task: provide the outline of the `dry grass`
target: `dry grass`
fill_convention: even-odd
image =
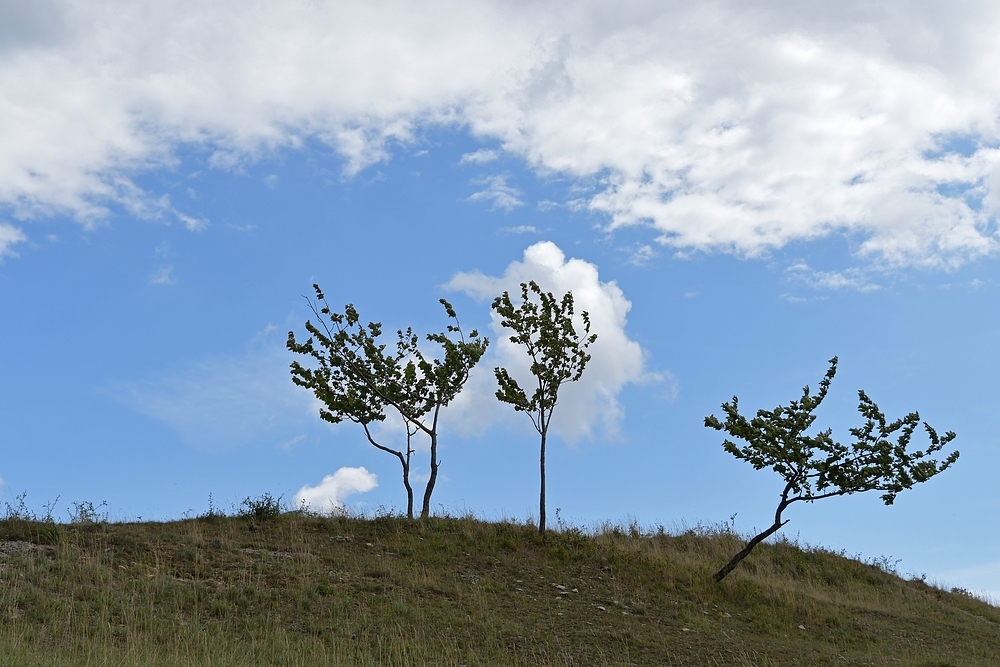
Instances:
[[[719,586],[709,576],[742,545],[738,537],[724,532],[690,531],[679,535],[643,534],[636,529],[609,527],[590,536],[574,530],[556,531],[542,541],[530,526],[448,517],[413,523],[397,517],[324,519],[287,513],[272,522],[244,518],[215,516],[168,523],[102,523],[59,525],[12,519],[0,522],[0,615],[0,665],[729,665],[851,665],[994,666],[1000,664],[1000,610],[961,593],[949,593],[828,551],[801,549],[789,543],[763,545]]]

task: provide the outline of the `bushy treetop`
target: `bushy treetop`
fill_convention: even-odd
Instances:
[[[831,428],[809,436],[806,432],[817,418],[812,412],[824,401],[839,361],[834,357],[817,393],[812,395],[808,386],[804,388],[802,398],[771,410],[760,409],[754,418],[748,419],[739,413],[737,397],[721,406],[727,418],[723,423],[713,415],[705,418],[705,426],[725,431],[746,443],[741,446],[728,439],[722,444],[727,452],[751,464],[756,469],[771,468],[787,482],[782,499],[811,501],[827,497],[874,490],[883,492],[881,499],[890,506],[898,493],[930,478],[951,466],[960,455],[954,451],[941,462],[931,457],[955,438],[955,432],[949,431],[942,436],[927,423],[922,422],[931,443],[926,449],[909,452],[908,448],[915,431],[921,422],[917,411],[890,422],[863,390],[859,390],[859,412],[866,420],[863,426],[849,429],[854,441],[847,445],[834,441]]]

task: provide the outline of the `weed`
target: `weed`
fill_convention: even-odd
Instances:
[[[274,497],[269,493],[265,493],[255,498],[247,497],[242,502],[241,506],[238,510],[238,516],[248,518],[264,521],[277,519],[283,513],[282,496]]]
[[[8,502],[5,502],[5,512],[3,520],[12,521],[23,521],[47,523],[54,523],[53,512],[56,505],[60,497],[43,505],[44,512],[40,515],[29,509],[26,503],[27,492],[24,491],[15,497],[16,505],[12,505]]]
[[[867,563],[887,574],[898,575],[898,566],[902,559],[895,559],[890,556],[882,555],[867,559]]]
[[[26,542],[44,545],[56,544],[59,540],[60,530],[53,517],[53,512],[59,497],[43,506],[43,511],[40,515],[28,508],[26,502],[27,492],[23,492],[15,497],[16,504],[5,503],[5,510],[4,515],[0,522],[0,539]]]
[[[92,501],[82,501],[78,502],[72,502],[73,510],[68,510],[69,517],[72,524],[106,524],[108,521],[108,515],[106,511],[102,513],[101,509],[107,507],[107,502],[103,501],[99,504],[95,506]]]
[[[223,509],[215,505],[214,501],[213,494],[209,492],[208,501],[208,510],[198,518],[211,520],[225,518],[227,515]]]

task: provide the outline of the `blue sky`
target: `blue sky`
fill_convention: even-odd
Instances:
[[[1000,540],[991,526],[1000,504],[994,481],[1000,457],[992,423],[998,352],[996,209],[1000,200],[1000,90],[994,78],[996,10],[984,4],[942,18],[931,6],[814,8],[716,3],[690,9],[651,5],[432,3],[422,13],[400,3],[220,3],[196,9],[165,0],[139,16],[124,3],[5,3],[0,41],[0,338],[4,500],[25,490],[34,508],[58,497],[61,517],[75,500],[106,501],[115,518],[173,518],[269,491],[289,497],[343,470],[325,489],[354,509],[403,506],[398,463],[367,445],[359,428],[323,424],[306,392],[290,383],[287,331],[302,332],[312,283],[321,283],[333,305],[355,303],[363,318],[430,333],[446,326],[438,298],[452,300],[466,328],[479,328],[494,344],[460,401],[445,414],[436,509],[525,519],[537,510],[537,438],[527,420],[491,400],[492,365],[520,363],[499,341],[488,307],[492,295],[528,277],[574,294],[594,314],[598,342],[592,367],[559,407],[549,459],[549,511],[580,525],[631,519],[671,527],[728,521],[744,532],[769,524],[780,487],[776,476],[733,460],[702,420],[736,393],[746,411],[773,407],[820,380],[832,355],[842,363],[819,420],[846,440],[861,387],[892,417],[916,410],[939,430],[955,430],[962,455],[955,468],[883,506],[874,493],[793,508],[786,535],[865,557],[891,556],[904,571],[1000,596]]]

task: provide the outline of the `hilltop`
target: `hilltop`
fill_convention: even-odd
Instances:
[[[823,549],[803,549],[787,541],[762,545],[719,586],[709,576],[743,543],[727,531],[643,532],[636,527],[613,527],[591,534],[563,527],[541,540],[531,525],[440,517],[417,523],[392,516],[369,518],[322,518],[287,512],[269,520],[214,515],[174,522],[56,524],[20,519],[0,520],[0,570],[3,623],[0,627],[0,665],[705,665],[770,666],[774,665],[993,666],[1000,664],[1000,610],[961,591],[948,592]]]

